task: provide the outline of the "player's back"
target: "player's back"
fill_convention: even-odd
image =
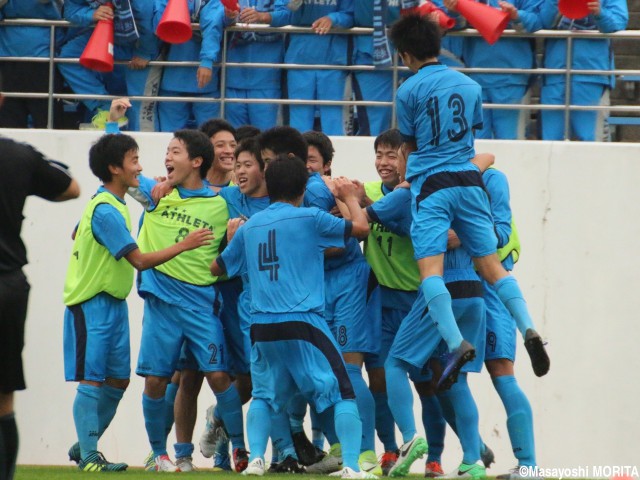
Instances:
[[[276,202],[263,211],[255,214],[242,228],[248,275],[252,286],[252,313],[282,313],[313,312],[322,313],[324,309],[324,265],[323,252],[325,248],[344,246],[344,222],[316,208],[299,208],[289,204]],[[336,229],[342,229],[342,234],[335,235]]]
[[[417,175],[423,173],[433,173],[451,168],[459,169],[475,156],[473,129],[482,127],[482,100],[481,87],[474,81],[465,75],[438,63],[424,65],[415,75],[406,80],[398,91],[398,119],[400,132],[405,136],[415,138],[418,150],[410,155],[407,167],[407,180],[411,180]]]

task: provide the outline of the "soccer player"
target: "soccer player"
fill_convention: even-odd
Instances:
[[[309,131],[302,134],[308,146],[308,155],[306,161],[307,170],[310,174],[315,173],[322,175],[331,175],[331,165],[335,151],[331,141],[327,135],[321,132]]]
[[[126,299],[132,287],[134,267],[141,271],[158,266],[183,252],[210,244],[213,236],[209,230],[204,228],[196,230],[158,251],[142,253],[130,234],[131,224],[124,196],[128,188],[139,186],[138,177],[142,169],[138,159],[138,145],[132,137],[125,135],[104,135],[89,151],[89,164],[92,171],[103,183],[86,207],[76,231],[72,255],[70,259],[64,291],[65,313],[64,332],[65,380],[79,382],[73,410],[80,451],[78,467],[85,471],[121,471],[127,468],[127,464],[107,462],[97,448],[98,440],[113,419],[118,405],[129,383],[130,368],[129,326]]]
[[[228,215],[226,202],[204,184],[204,179],[213,161],[213,148],[208,137],[200,131],[183,130],[175,132],[167,150],[165,162],[168,182],[177,188],[156,203],[151,198],[151,190],[155,182],[145,178],[139,187],[147,196],[152,206],[145,211],[139,241],[142,248],[151,249],[168,244],[188,234],[192,227],[205,226],[213,231],[215,239],[211,246],[180,257],[158,267],[142,273],[140,292],[146,302],[137,373],[146,378],[142,404],[147,432],[158,470],[173,471],[178,470],[167,456],[164,417],[166,385],[176,368],[182,345],[184,341],[198,368],[202,371],[217,399],[220,412],[235,448],[244,449],[243,424],[240,398],[229,377],[225,342],[220,321],[212,309],[218,293],[214,286],[215,279],[208,273],[208,267],[217,254],[226,230]],[[180,457],[189,457],[189,451],[175,452]]]
[[[300,392],[321,412],[333,407],[336,428],[342,447],[344,466],[341,478],[371,478],[371,474],[360,472],[358,461],[361,427],[353,389],[337,345],[324,319],[324,282],[318,282],[323,276],[324,249],[332,247],[344,247],[346,238],[366,234],[369,228],[357,202],[354,186],[347,180],[336,180],[337,195],[345,201],[354,220],[350,222],[336,218],[315,208],[297,208],[302,204],[308,177],[304,163],[300,158],[279,156],[266,169],[267,188],[272,202],[269,208],[256,214],[240,228],[225,251],[212,265],[212,274],[219,275],[225,272],[230,275],[246,272],[253,286],[251,302],[253,312],[251,324],[253,397],[247,420],[251,454],[247,475],[260,475],[264,473],[264,454],[270,428],[270,418],[283,409],[292,393]]]
[[[533,413],[527,397],[520,387],[515,377],[514,366],[516,347],[516,324],[513,318],[497,297],[494,291],[485,281],[484,294],[487,316],[487,334],[485,356],[485,364],[490,375],[494,386],[505,408],[507,415],[507,428],[513,452],[519,464],[507,474],[498,476],[504,480],[515,480],[523,477],[517,468],[521,466],[536,467],[534,434],[533,429]],[[520,244],[512,216],[509,197],[509,184],[505,174],[491,167],[484,172],[483,179],[490,198],[492,213],[498,239],[498,255],[506,270],[511,271],[520,254]]]
[[[382,334],[379,354],[370,354],[365,357],[365,363],[369,376],[369,387],[374,398],[376,411],[375,419],[377,434],[384,446],[385,452],[380,461],[381,468],[386,476],[397,459],[397,446],[395,438],[395,424],[389,408],[384,373],[384,364],[393,340],[402,320],[409,312],[415,300],[419,283],[419,272],[413,256],[413,249],[410,237],[398,235],[374,219],[370,217],[370,233],[364,245],[364,255],[380,283]],[[400,182],[398,167],[398,150],[402,143],[402,137],[397,129],[384,131],[374,140],[375,168],[381,180],[364,183],[366,205],[378,201],[391,192]]]
[[[210,139],[214,149],[214,160],[212,165],[207,174],[206,180],[213,191],[218,192],[224,187],[228,186],[232,183],[234,166],[235,162],[234,151],[237,145],[236,134],[235,128],[228,122],[222,119],[216,118],[205,121],[198,129],[206,134]]]
[[[77,181],[73,179],[64,165],[47,159],[43,154],[29,146],[0,136],[0,167],[3,173],[0,177],[0,222],[3,226],[0,230],[0,336],[3,340],[3,346],[0,350],[0,478],[12,480],[18,451],[18,431],[14,411],[14,391],[26,389],[23,371],[22,352],[24,344],[24,330],[30,286],[22,270],[27,263],[26,249],[20,235],[23,218],[22,212],[27,196],[34,195],[50,201],[60,202],[77,198],[81,192]],[[2,91],[2,79],[0,75],[0,92]],[[0,93],[0,107],[4,98]]]
[[[476,356],[474,347],[463,339],[452,312],[451,297],[443,281],[443,255],[446,250],[449,228],[454,229],[466,251],[470,254],[479,273],[491,286],[525,332],[525,343],[537,376],[547,374],[549,362],[541,337],[536,331],[516,279],[508,274],[500,262],[496,253],[497,243],[489,204],[480,173],[470,160],[474,157],[473,129],[482,125],[481,86],[464,75],[439,64],[436,59],[440,49],[440,31],[435,22],[413,15],[402,18],[392,26],[390,36],[405,65],[415,72],[398,90],[397,105],[399,129],[404,137],[403,152],[408,158],[407,179],[411,184],[413,220],[411,234],[421,278],[420,289],[430,313],[448,347],[450,354],[439,383],[440,390],[449,389],[461,367]]]

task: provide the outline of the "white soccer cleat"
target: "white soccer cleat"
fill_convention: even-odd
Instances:
[[[156,456],[154,460],[156,465],[155,468],[156,471],[169,472],[180,472],[180,470],[171,460],[167,454]]]
[[[215,405],[211,405],[206,411],[206,424],[205,429],[200,438],[199,443],[200,451],[205,458],[211,458],[215,453],[218,442],[227,440],[223,427],[219,421],[214,416],[214,411]]]
[[[339,477],[343,479],[378,479],[379,477],[371,473],[362,470],[358,472],[355,471],[349,467],[344,467],[341,471],[335,472],[328,476],[335,477]]]
[[[240,474],[247,476],[263,476],[265,472],[265,464],[263,458],[256,458],[250,462],[245,470]]]
[[[175,466],[178,468],[180,472],[191,472],[196,470],[195,466],[193,464],[193,458],[190,456],[186,457],[182,457],[176,458]]]

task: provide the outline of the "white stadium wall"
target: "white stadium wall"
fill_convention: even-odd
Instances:
[[[531,142],[478,142],[476,150],[496,153],[496,166],[508,174],[511,186],[512,204],[523,246],[521,260],[514,269],[540,332],[547,340],[552,369],[546,377],[535,378],[521,343],[518,348],[517,377],[533,406],[538,463],[545,468],[588,468],[579,477],[609,475],[608,470],[593,470],[601,466],[640,466],[640,385],[637,380],[640,369],[640,293],[640,187],[640,147],[635,144],[607,144]],[[23,231],[31,262],[25,269],[32,287],[24,354],[28,390],[16,394],[16,409],[21,442],[19,464],[67,464],[67,450],[76,438],[71,412],[76,384],[64,383],[62,351],[63,306],[61,296],[71,244],[70,235],[87,201],[99,185],[88,169],[88,149],[99,133],[82,132],[4,130],[3,135],[30,142],[51,157],[67,163],[82,186],[82,199],[57,205],[37,199],[28,200]],[[100,445],[107,458],[140,466],[149,450],[141,409],[142,379],[134,375],[116,416]],[[485,442],[496,452],[497,464],[488,472],[494,476],[515,465],[508,438],[504,409],[485,371],[470,380],[480,413],[480,431]],[[367,180],[376,179],[372,138],[335,138],[334,174]],[[162,175],[164,153],[170,134],[136,133],[145,175]],[[141,332],[142,302],[134,292],[129,298],[133,371]],[[197,441],[203,429],[205,407],[213,401],[213,394],[205,387],[200,396],[199,416],[194,436],[196,445],[195,464],[204,467],[211,465],[198,452]],[[453,432],[448,432],[444,459],[445,471],[457,467],[462,454]],[[413,406],[420,426],[420,403],[417,396]],[[129,203],[135,219],[140,210],[132,199]],[[423,464],[413,466],[418,473]]]

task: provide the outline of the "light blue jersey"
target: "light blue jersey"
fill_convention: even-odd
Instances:
[[[469,161],[475,156],[473,129],[482,127],[482,104],[481,87],[467,76],[436,62],[424,65],[416,74],[406,80],[399,88],[397,94],[397,107],[398,127],[406,141],[416,140],[417,151],[411,153],[408,159],[406,179],[411,182],[419,174],[430,174],[446,170],[450,171],[469,170],[473,168]]]
[[[254,215],[239,230],[217,261],[230,277],[247,272],[252,286],[252,305],[253,323],[260,322],[260,314],[267,314],[273,320],[273,314],[304,312],[323,313],[325,308],[324,287],[323,255],[326,248],[343,247],[351,229],[351,223],[314,208],[298,208],[286,203],[275,202],[263,211]]]
[[[268,207],[270,203],[270,200],[268,196],[262,197],[249,197],[241,192],[239,186],[229,186],[221,189],[218,193],[220,196],[226,200],[229,211],[229,217],[232,218],[244,217],[249,218],[256,213],[261,211]]]

